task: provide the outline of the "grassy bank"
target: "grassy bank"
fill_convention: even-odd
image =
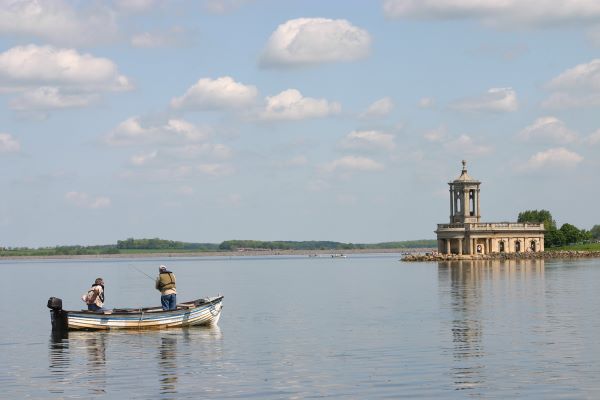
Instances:
[[[545,250],[550,252],[561,251],[600,251],[600,243],[584,243],[582,244],[575,244],[566,246],[547,248]]]

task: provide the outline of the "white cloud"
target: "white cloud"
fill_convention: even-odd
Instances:
[[[144,32],[136,34],[132,36],[130,42],[133,47],[144,48],[151,48],[170,47],[182,45],[186,42],[185,30],[180,27],[174,27],[168,31],[158,32]]]
[[[46,42],[64,45],[84,45],[104,42],[114,39],[118,32],[115,12],[97,2],[92,3],[82,2],[84,7],[75,8],[65,1],[59,0],[50,1],[28,0],[0,0],[0,34],[39,38]]]
[[[576,153],[568,150],[562,147],[558,148],[554,148],[534,154],[521,169],[525,171],[528,170],[538,170],[544,168],[573,168],[583,160],[583,157]]]
[[[491,88],[484,94],[478,97],[460,100],[454,103],[451,107],[462,111],[479,111],[502,112],[512,112],[518,110],[518,104],[516,92],[511,88]]]
[[[115,6],[119,11],[129,13],[141,13],[146,12],[154,8],[158,2],[157,0],[114,0]]]
[[[435,99],[430,97],[424,97],[419,100],[418,105],[421,108],[433,108],[435,105]]]
[[[552,142],[562,144],[571,143],[576,141],[579,139],[579,135],[567,127],[564,122],[552,116],[540,117],[531,125],[522,130],[518,135],[519,139],[527,141],[530,140]]]
[[[231,159],[233,151],[227,146],[223,144],[202,143],[200,144],[194,143],[172,149],[170,153],[178,158],[188,159],[192,159],[204,156],[208,156],[215,159],[224,160]]]
[[[261,57],[260,63],[264,66],[293,66],[315,64],[326,62],[351,61],[366,57],[370,52],[371,37],[366,30],[354,26],[346,20],[341,19],[335,20],[323,18],[300,18],[287,21],[280,25],[271,35]]]
[[[385,97],[378,100],[371,104],[365,112],[361,114],[361,117],[368,118],[374,118],[386,116],[392,111],[394,107],[394,103],[390,97]]]
[[[550,89],[583,89],[592,88],[597,90],[600,89],[600,59],[595,59],[589,62],[577,65],[563,72],[549,82],[546,86]]]
[[[321,192],[328,189],[330,187],[330,183],[325,180],[321,179],[314,179],[308,182],[306,187],[308,191],[313,192]]]
[[[216,14],[226,14],[235,11],[250,0],[204,0],[203,3],[205,9],[210,12]]]
[[[384,169],[383,165],[369,158],[356,156],[345,156],[336,160],[335,160],[321,166],[321,170],[324,172],[331,173],[339,171],[342,172],[365,171],[365,172],[380,171]]]
[[[545,85],[546,89],[550,90],[554,92],[542,103],[542,107],[547,108],[556,108],[558,109],[571,108],[594,107],[600,105],[600,59],[595,59],[589,62],[577,65],[561,73]]]
[[[12,135],[5,133],[0,133],[0,153],[14,153],[20,151],[20,144]]]
[[[140,145],[161,142],[173,144],[202,141],[207,139],[208,133],[204,130],[186,121],[178,119],[170,119],[164,124],[147,125],[143,123],[140,117],[131,117],[121,123],[104,137],[104,140],[108,145],[115,146]]]
[[[456,154],[462,154],[472,156],[480,156],[488,154],[493,150],[491,146],[484,145],[475,143],[475,141],[469,136],[465,134],[461,134],[458,138],[447,141],[444,145],[445,149]]]
[[[109,207],[111,204],[110,198],[103,196],[95,197],[91,197],[89,194],[81,192],[72,191],[65,194],[65,198],[67,202],[77,207],[83,208],[96,209]]]
[[[177,189],[177,193],[181,195],[189,196],[193,194],[194,194],[195,191],[193,187],[187,186],[183,185],[185,186],[182,186]]]
[[[210,164],[204,164],[198,165],[197,170],[202,173],[208,175],[215,177],[230,175],[234,173],[236,169],[232,165],[224,163],[214,163]]]
[[[587,108],[600,106],[600,93],[583,93],[579,90],[577,93],[557,92],[552,94],[541,103],[541,107],[547,109],[557,109],[580,108]]]
[[[340,141],[340,147],[347,149],[361,149],[365,150],[374,149],[392,150],[396,147],[394,135],[374,130],[368,131],[353,131]]]
[[[258,91],[255,86],[249,86],[234,81],[229,75],[215,79],[205,78],[201,79],[195,84],[189,88],[183,96],[171,99],[171,105],[173,108],[203,110],[212,110],[234,108],[240,108],[252,105],[257,97]]]
[[[61,49],[48,46],[27,45],[15,47],[0,53],[0,91],[11,92],[21,94],[9,102],[11,108],[19,111],[60,109],[85,107],[97,100],[102,92],[120,91],[131,90],[133,86],[127,77],[120,74],[117,67],[111,60],[81,53],[73,49]]]
[[[489,25],[502,26],[543,26],[563,24],[592,24],[600,21],[600,3],[594,0],[577,0],[548,2],[548,0],[413,0],[384,0],[383,9],[386,17],[393,18],[438,19],[442,20],[453,19],[475,19]]]
[[[325,99],[317,99],[305,97],[296,89],[289,89],[282,92],[277,95],[266,98],[266,103],[265,110],[261,113],[261,117],[266,120],[295,120],[324,117],[341,112],[341,105],[336,102],[329,102]]]
[[[595,145],[600,144],[600,129],[597,130],[591,134],[586,138],[586,142],[592,145]]]
[[[242,196],[238,193],[234,193],[227,196],[227,197],[223,199],[224,203],[232,207],[239,207],[242,203]]]
[[[112,91],[121,90],[131,90],[132,86],[127,77],[120,74],[116,66],[111,60],[86,54],[81,54],[73,49],[61,49],[50,46],[40,46],[32,45],[14,47],[0,54],[0,87],[17,89],[23,87],[55,86],[94,90]]]
[[[153,160],[155,160],[158,154],[158,153],[155,149],[155,151],[137,154],[132,156],[130,160],[131,164],[138,166],[142,166],[147,164]]]
[[[11,109],[20,111],[27,110],[44,110],[70,108],[76,108],[85,107],[91,104],[97,99],[96,95],[88,93],[84,94],[68,94],[62,93],[60,89],[56,87],[49,87],[45,86],[25,91],[18,97],[11,100],[9,104]]]
[[[439,127],[428,131],[423,135],[426,140],[430,142],[442,142],[447,136],[447,130],[445,126],[441,126]]]

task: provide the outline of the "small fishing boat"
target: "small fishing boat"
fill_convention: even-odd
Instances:
[[[84,310],[78,311],[68,311],[62,309],[62,300],[55,297],[50,298],[47,305],[50,309],[52,326],[53,330],[96,330],[119,329],[148,329],[182,327],[202,325],[217,325],[221,314],[223,296],[205,298],[177,304],[177,310],[164,311],[161,307],[139,308],[117,308],[100,312],[96,312]]]

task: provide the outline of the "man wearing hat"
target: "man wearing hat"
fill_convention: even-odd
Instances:
[[[161,291],[161,301],[163,310],[175,310],[177,302],[176,299],[176,283],[175,275],[170,271],[168,271],[166,265],[160,265],[159,270],[159,275],[156,280],[155,286],[157,290]]]

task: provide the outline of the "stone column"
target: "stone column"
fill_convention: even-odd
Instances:
[[[449,189],[450,193],[450,223],[454,222],[453,221],[454,209],[454,194],[453,187],[451,184]]]
[[[446,241],[446,254],[450,254],[451,253],[451,249],[450,242],[451,239],[445,239]]]
[[[480,189],[478,188],[476,192],[477,194],[476,208],[477,212],[476,211],[478,221],[479,221],[480,215],[480,197],[479,199],[480,193]]]
[[[458,254],[461,255],[463,254],[463,240],[464,239],[460,238],[458,240]]]
[[[474,254],[475,244],[475,239],[471,238],[469,240],[469,254],[472,255]]]
[[[469,215],[470,211],[469,191],[465,189],[463,192],[463,214],[466,218]]]

